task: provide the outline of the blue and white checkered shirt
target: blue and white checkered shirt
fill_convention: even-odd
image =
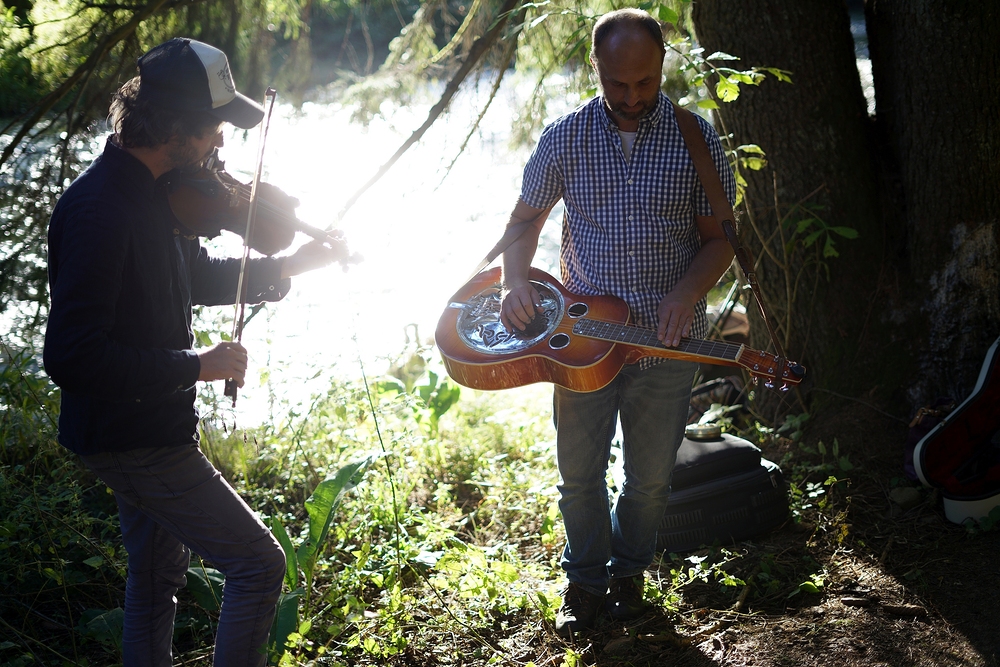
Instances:
[[[565,206],[560,253],[562,280],[570,291],[586,295],[613,294],[627,301],[636,324],[655,329],[658,304],[681,278],[702,246],[694,216],[713,215],[676,121],[674,109],[666,96],[660,93],[657,107],[641,120],[629,160],[625,159],[618,130],[606,110],[602,97],[597,97],[547,126],[524,170],[521,199],[530,206],[544,210],[563,198]],[[735,202],[735,180],[716,132],[709,122],[696,115],[730,201]],[[696,306],[691,336],[703,338],[708,330],[704,298]]]

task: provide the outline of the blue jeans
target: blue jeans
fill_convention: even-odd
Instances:
[[[560,503],[567,539],[561,562],[569,580],[594,594],[605,595],[610,577],[627,577],[642,573],[654,558],[657,530],[662,520],[669,495],[671,474],[684,431],[696,364],[671,360],[641,371],[636,364],[626,365],[606,388],[581,394],[556,386],[554,394],[554,419],[557,431],[557,463],[560,476]],[[619,417],[622,425],[625,481],[613,509],[609,505],[609,494],[606,479],[611,446]]]
[[[201,555],[225,575],[224,597],[219,620],[213,664],[217,667],[257,666],[265,664],[265,650],[285,570],[284,552],[265,526],[200,451],[196,443],[182,446],[149,448],[80,457],[114,491],[119,508],[123,540],[128,556],[123,644],[123,667],[170,667],[176,590],[185,585],[191,550]]]

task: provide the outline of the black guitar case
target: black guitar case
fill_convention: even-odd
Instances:
[[[1000,337],[988,350],[976,385],[971,394],[918,442],[914,450],[914,465],[918,478],[924,485],[941,489],[946,517],[952,522],[961,524],[968,519],[980,520],[1000,505]]]
[[[716,438],[696,440],[685,438],[679,450],[672,478],[670,500],[657,536],[657,549],[667,552],[682,552],[696,549],[703,545],[726,544],[748,539],[773,529],[784,522],[788,514],[787,490],[780,468],[775,464],[761,457],[761,451],[750,442],[728,434],[722,434]]]

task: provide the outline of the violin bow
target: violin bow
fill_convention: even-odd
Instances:
[[[246,276],[249,264],[250,245],[249,240],[252,234],[257,214],[259,185],[261,178],[264,152],[271,116],[276,98],[277,91],[269,86],[265,93],[265,103],[267,107],[267,113],[260,132],[257,153],[257,159],[251,191],[243,248],[243,252],[237,287],[237,293],[233,326],[232,340],[241,344],[245,320],[245,312],[248,283]],[[235,407],[237,398],[237,386],[234,379],[228,379],[225,384],[224,395],[232,400],[232,406]]]

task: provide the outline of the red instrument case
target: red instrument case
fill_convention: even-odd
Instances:
[[[1000,337],[988,351],[975,387],[970,395],[918,442],[914,450],[914,466],[919,480],[926,486],[941,489],[946,517],[952,522],[961,524],[970,519],[980,521],[1000,506]]]

